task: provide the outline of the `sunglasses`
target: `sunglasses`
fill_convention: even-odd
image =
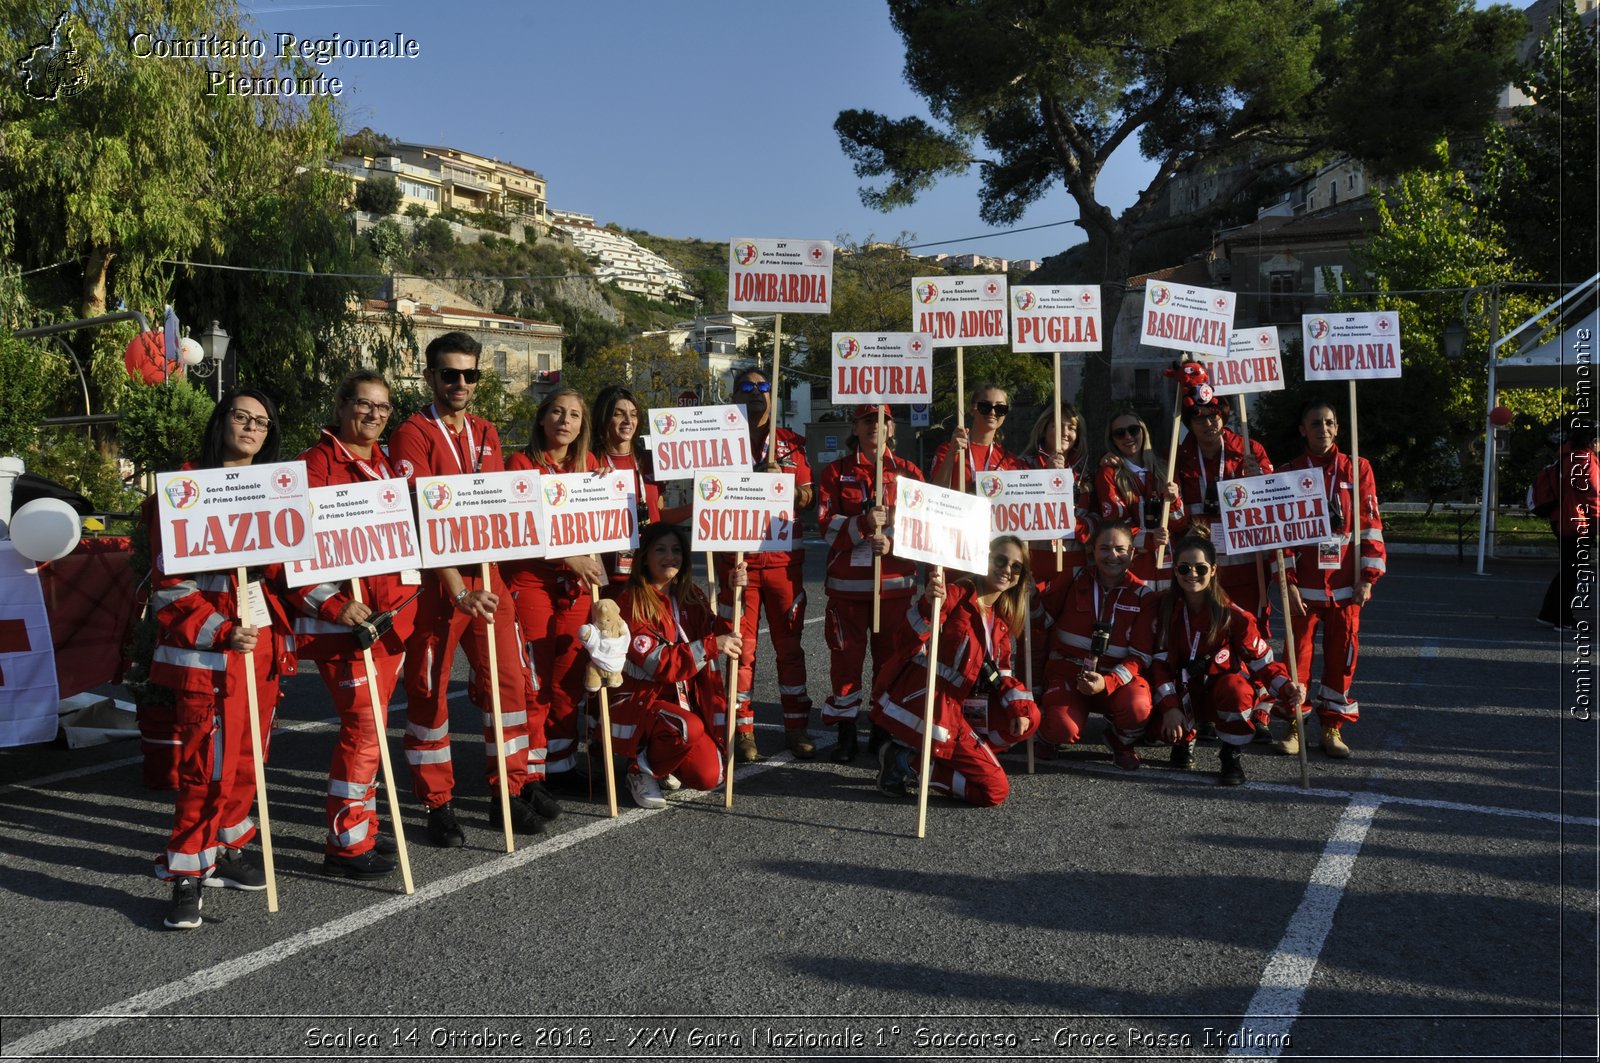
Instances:
[[[438,378],[448,385],[454,385],[460,382],[464,382],[471,385],[478,384],[480,377],[480,370],[476,368],[465,369],[447,368],[435,368],[430,371],[436,374]]]
[[[244,411],[237,409],[230,409],[228,416],[233,424],[240,427],[250,426],[261,432],[269,431],[273,423],[269,418],[262,416],[254,416]]]
[[[1180,562],[1174,566],[1179,575],[1203,577],[1211,571],[1211,565],[1204,563],[1186,563]]]
[[[1009,404],[1002,402],[996,402],[978,401],[973,404],[975,410],[981,414],[999,417],[1006,417],[1009,412]]]
[[[765,394],[770,392],[771,388],[770,382],[766,381],[757,382],[746,380],[739,383],[738,390],[742,393],[758,393]]]
[[[1113,428],[1110,433],[1112,437],[1117,439],[1136,438],[1142,435],[1143,429],[1137,425],[1131,425],[1118,428]]]
[[[1026,571],[1026,567],[1022,561],[1015,561],[1004,555],[993,555],[990,560],[992,568],[997,569],[1002,572],[1010,573],[1020,576]]]

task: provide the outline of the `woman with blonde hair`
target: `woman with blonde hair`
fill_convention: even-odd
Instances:
[[[1107,428],[1106,450],[1097,469],[1095,483],[1100,519],[1126,522],[1133,535],[1134,560],[1130,572],[1155,590],[1165,589],[1171,578],[1170,560],[1158,570],[1155,564],[1156,549],[1172,540],[1171,528],[1180,533],[1186,518],[1180,505],[1178,487],[1154,449],[1147,425],[1136,411],[1129,408],[1112,415]],[[1167,527],[1161,527],[1162,500],[1171,503]]]

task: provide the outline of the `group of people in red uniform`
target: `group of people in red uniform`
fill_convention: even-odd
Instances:
[[[303,458],[311,486],[525,468],[554,473],[627,469],[636,476],[641,534],[635,552],[499,563],[478,571],[439,568],[287,590],[272,569],[258,574],[276,615],[270,628],[245,627],[229,573],[168,577],[154,559],[154,605],[161,632],[151,679],[178,692],[179,793],[174,827],[157,873],[175,884],[167,927],[199,926],[202,885],[264,889],[265,875],[246,854],[254,785],[242,691],[246,666],[255,668],[263,734],[269,733],[283,675],[294,673],[297,657],[315,662],[342,721],[327,782],[324,871],[365,880],[396,871],[395,847],[376,814],[378,743],[373,710],[404,686],[406,764],[434,846],[465,844],[450,743],[447,689],[458,646],[470,664],[469,699],[482,712],[489,792],[500,788],[489,684],[498,683],[510,829],[534,835],[562,811],[555,792],[585,792],[600,765],[596,700],[587,695],[584,628],[598,599],[613,599],[628,630],[605,667],[623,677],[610,702],[611,739],[636,805],[661,808],[665,791],[714,788],[722,779],[730,710],[737,762],[759,761],[750,698],[762,622],[772,642],[787,750],[801,760],[816,756],[806,664],[803,549],[715,559],[715,601],[692,579],[686,507],[665,507],[639,433],[645,410],[625,387],[607,387],[591,406],[572,388],[559,388],[539,404],[529,445],[505,459],[496,427],[470,412],[481,348],[469,335],[450,332],[427,345],[424,374],[434,401],[388,433],[393,397],[380,374],[358,371],[338,388],[333,420]],[[854,409],[848,451],[813,475],[802,437],[772,423],[771,382],[758,368],[734,376],[733,399],[746,407],[756,470],[792,473],[799,508],[814,506],[826,550],[824,633],[831,660],[820,722],[838,731],[830,756],[841,764],[861,757],[859,718],[868,714],[880,790],[893,796],[917,792],[928,685],[933,683],[932,790],[975,805],[999,805],[1010,789],[997,754],[1038,737],[1043,756],[1084,737],[1089,714],[1106,716],[1105,740],[1120,768],[1138,768],[1140,744],[1167,744],[1174,765],[1192,767],[1197,734],[1208,725],[1222,741],[1221,783],[1243,782],[1239,748],[1259,736],[1257,714],[1290,714],[1306,700],[1321,717],[1324,752],[1349,756],[1340,728],[1359,717],[1351,694],[1360,612],[1385,564],[1372,472],[1362,461],[1359,507],[1330,406],[1308,405],[1300,425],[1307,451],[1285,467],[1320,469],[1334,516],[1334,539],[1285,563],[1300,661],[1308,663],[1315,628],[1325,633],[1322,678],[1308,697],[1268,648],[1266,581],[1276,570],[1219,554],[1205,531],[1219,480],[1272,470],[1265,451],[1227,430],[1224,400],[1189,405],[1176,469],[1165,470],[1137,413],[1113,415],[1103,456],[1091,462],[1076,410],[1047,411],[1034,426],[1026,453],[1012,455],[999,438],[1010,408],[1005,390],[988,384],[974,391],[969,419],[935,455],[928,480],[966,490],[987,469],[1068,468],[1075,474],[1077,535],[1056,545],[995,538],[987,571],[957,579],[894,554],[894,514],[902,482],[925,476],[893,450],[893,419],[878,405]],[[218,403],[194,468],[278,461],[276,411],[267,395],[240,388]],[[504,827],[498,797],[484,807],[490,824]],[[1295,753],[1293,727],[1277,748]]]

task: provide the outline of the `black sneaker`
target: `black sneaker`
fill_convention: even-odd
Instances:
[[[916,791],[908,789],[915,777],[909,766],[910,749],[887,740],[878,749],[879,770],[877,781],[877,789],[886,796],[901,797]]]
[[[266,890],[267,882],[264,869],[255,865],[242,850],[223,847],[214,867],[213,874],[202,881],[204,886],[229,888],[247,891]]]
[[[1220,751],[1221,765],[1219,773],[1219,785],[1226,786],[1238,786],[1245,782],[1245,775],[1242,765],[1242,750],[1240,746],[1229,744],[1225,744]]]
[[[451,803],[446,803],[428,811],[427,831],[430,842],[437,847],[462,847],[465,843],[465,834],[460,826]]]
[[[374,851],[384,855],[395,855],[398,851],[398,843],[392,834],[380,833],[375,836]]]
[[[530,781],[521,789],[520,797],[540,816],[548,820],[556,819],[562,812],[561,806],[540,781]]]
[[[1196,739],[1188,738],[1175,743],[1172,747],[1169,762],[1170,767],[1176,770],[1184,771],[1191,770],[1195,763],[1194,749]]]
[[[379,854],[374,848],[356,856],[347,856],[332,854],[325,854],[322,870],[324,874],[361,880],[384,878],[397,870],[397,863],[392,858]]]
[[[531,805],[520,797],[513,795],[509,801],[512,832],[518,834],[538,834],[543,832],[543,821]],[[489,817],[490,825],[495,828],[502,828],[502,809],[499,794],[491,795],[489,806]]]
[[[1199,741],[1206,742],[1215,742],[1219,741],[1219,737],[1215,727],[1212,723],[1206,722],[1201,722],[1198,726],[1197,737]]]
[[[855,722],[851,720],[838,725],[839,738],[830,758],[837,763],[846,764],[852,762],[858,754],[859,750],[858,736]]]
[[[180,876],[174,882],[171,901],[168,912],[164,920],[164,926],[170,929],[196,929],[202,924],[201,912],[202,906],[201,889],[199,879],[191,876]]]

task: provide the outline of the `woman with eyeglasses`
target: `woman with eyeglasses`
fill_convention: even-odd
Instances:
[[[612,706],[613,754],[627,759],[627,785],[635,803],[642,808],[665,807],[662,789],[712,789],[722,780],[726,719],[727,671],[739,657],[742,643],[727,619],[717,617],[691,573],[689,535],[676,524],[653,524],[641,534],[638,563],[631,572],[618,604],[631,632],[622,682]],[[743,586],[746,571],[741,564],[730,574],[735,586]]]
[[[315,660],[340,720],[327,783],[324,873],[359,879],[381,878],[396,870],[393,839],[381,833],[375,802],[383,736],[376,728],[364,657],[354,635],[355,626],[398,607],[392,623],[370,647],[379,704],[386,709],[399,680],[405,645],[414,627],[416,604],[410,600],[421,585],[420,571],[360,577],[360,601],[351,594],[350,580],[292,588],[287,599],[297,611],[293,628],[302,656]],[[334,424],[322,429],[319,440],[301,455],[312,488],[397,478],[379,443],[393,411],[390,389],[382,375],[363,369],[347,376],[335,393]]]
[[[637,493],[637,522],[640,529],[657,522],[678,523],[689,518],[693,506],[660,508],[661,490],[653,475],[651,458],[640,433],[643,409],[629,388],[613,384],[601,390],[594,403],[594,421],[589,446],[604,468],[633,473]],[[636,558],[632,552],[616,552],[602,555],[601,561],[610,579],[602,587],[602,597],[616,598],[626,584]]]
[[[174,885],[165,927],[190,930],[201,925],[202,884],[257,892],[266,888],[265,872],[243,851],[257,831],[249,812],[256,795],[245,669],[255,670],[259,729],[265,744],[280,695],[280,678],[296,671],[294,646],[282,600],[282,566],[250,571],[250,580],[261,583],[274,624],[265,630],[244,623],[233,570],[169,575],[164,570],[155,498],[150,497],[141,508],[153,550],[151,607],[158,625],[149,681],[173,691],[178,767],[174,821],[165,851],[154,868],[157,877]],[[200,455],[181,469],[211,469],[277,462],[279,435],[275,405],[266,394],[253,388],[240,388],[224,393],[205,426]]]
[[[965,470],[962,484],[967,491],[974,491],[977,474],[985,471],[1018,469],[1025,467],[1017,458],[1009,453],[999,439],[999,433],[1010,408],[1006,391],[996,383],[984,383],[976,389],[968,412],[971,426],[954,428],[951,439],[936,449],[928,482],[956,489],[963,466]]]
[[[539,687],[537,697],[544,707],[548,782],[573,791],[586,788],[578,764],[579,708],[585,698],[585,656],[579,640],[579,629],[589,621],[592,603],[591,586],[603,586],[609,578],[596,556],[589,554],[554,560],[540,559],[502,562],[501,566],[516,605],[518,622],[528,645]],[[507,469],[537,470],[545,474],[601,471],[601,463],[590,450],[589,409],[579,392],[567,386],[554,391],[537,406],[530,443],[507,461]]]
[[[879,746],[878,789],[887,796],[917,795],[928,677],[927,645],[934,623],[940,625],[929,789],[979,807],[999,806],[1009,795],[1009,780],[995,755],[1037,731],[1041,717],[1029,691],[1012,673],[1013,635],[1028,620],[1026,549],[1018,538],[1006,534],[992,540],[988,571],[946,585],[943,569],[930,568],[924,595],[909,608],[910,627],[883,668],[873,689],[872,719],[890,738]],[[934,602],[942,598],[937,618],[933,614]]]
[[[1158,571],[1154,558],[1158,547],[1171,541],[1172,531],[1161,526],[1160,516],[1163,499],[1173,504],[1168,526],[1181,531],[1185,517],[1179,503],[1179,488],[1169,477],[1163,461],[1157,455],[1147,426],[1138,413],[1128,408],[1114,415],[1108,423],[1106,449],[1096,474],[1095,489],[1101,519],[1124,521],[1133,532],[1134,561],[1132,573],[1157,590],[1167,587],[1171,577],[1170,562]]]
[[[1251,615],[1231,602],[1217,577],[1216,551],[1206,528],[1197,525],[1176,547],[1175,586],[1161,597],[1151,678],[1161,715],[1151,721],[1159,741],[1172,746],[1171,765],[1182,771],[1193,767],[1197,720],[1212,723],[1221,741],[1219,784],[1232,787],[1245,782],[1241,749],[1254,739],[1253,713],[1258,683],[1273,692],[1283,712],[1294,713],[1304,700],[1304,687],[1291,681],[1287,668],[1276,660]]]
[[[1045,675],[1047,689],[1042,702],[1041,738],[1057,746],[1079,742],[1091,712],[1109,718],[1104,738],[1119,769],[1138,770],[1141,761],[1134,746],[1143,734],[1151,712],[1151,689],[1141,672],[1150,665],[1153,649],[1152,590],[1129,570],[1134,559],[1133,532],[1121,519],[1104,520],[1091,540],[1092,564],[1073,578],[1063,573],[1041,594],[1038,606],[1052,640]]]

